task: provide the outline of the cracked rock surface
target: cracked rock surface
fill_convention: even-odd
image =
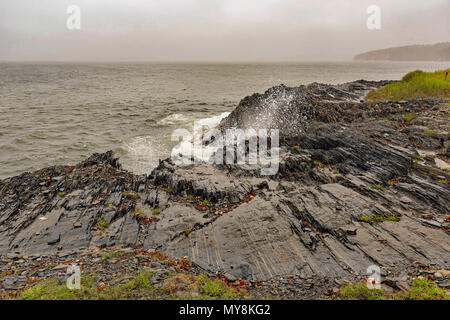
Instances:
[[[358,81],[336,86],[317,84],[295,88],[279,86],[246,98],[218,127],[223,130],[229,128],[281,128],[279,173],[272,176],[261,176],[258,165],[247,166],[202,164],[178,166],[169,159],[163,161],[148,175],[135,175],[122,169],[112,152],[97,154],[75,166],[55,166],[0,181],[0,254],[47,254],[93,247],[103,248],[116,246],[155,249],[171,256],[186,258],[204,270],[226,274],[236,278],[266,281],[270,279],[289,276],[308,278],[316,275],[339,279],[352,275],[364,275],[369,265],[377,265],[393,274],[400,274],[419,264],[432,266],[436,269],[450,269],[450,232],[449,145],[448,141],[449,111],[448,102],[432,99],[367,103],[361,100],[368,91],[387,82]]]

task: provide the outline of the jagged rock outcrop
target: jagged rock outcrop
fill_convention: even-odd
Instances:
[[[257,94],[244,98],[233,112],[219,124],[219,129],[236,128],[271,129],[279,129],[283,135],[296,135],[305,130],[313,120],[319,120],[323,122],[341,122],[343,117],[355,117],[352,113],[344,114],[343,110],[346,105],[352,105],[357,102],[369,91],[390,82],[388,81],[370,81],[360,80],[354,82],[337,85],[331,85],[316,83],[293,88],[282,85],[271,88],[263,94]]]
[[[280,143],[280,162],[278,174],[271,176],[260,176],[258,165],[204,164],[178,166],[169,159],[163,161],[147,176],[138,176],[123,170],[111,152],[95,155],[76,166],[56,166],[0,181],[0,254],[47,254],[57,251],[68,251],[84,247],[128,246],[158,249],[168,255],[185,257],[204,269],[242,278],[263,280],[290,275],[308,276],[317,275],[340,278],[350,274],[365,274],[367,267],[374,264],[394,273],[400,273],[418,264],[450,269],[449,209],[450,205],[448,125],[449,106],[445,103],[431,99],[392,102],[366,103],[361,100],[367,91],[384,83],[358,81],[338,86],[314,84],[306,87],[292,88],[281,86],[270,89],[264,94],[245,98],[234,112],[219,125],[222,130],[233,127],[246,128],[252,124],[275,128],[283,122]]]

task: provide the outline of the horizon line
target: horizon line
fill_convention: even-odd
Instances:
[[[228,60],[230,61],[224,60],[103,60],[105,61],[99,60],[0,60],[0,63],[67,63],[80,64],[84,63],[89,64],[95,63],[114,64],[127,63],[170,64],[266,64],[271,63],[275,64],[300,63],[348,63],[352,62],[359,63],[378,63],[382,62],[389,63],[411,63],[415,62],[428,63],[448,63],[449,61],[433,61],[429,60],[407,61],[381,60],[357,60],[353,59],[347,60]]]

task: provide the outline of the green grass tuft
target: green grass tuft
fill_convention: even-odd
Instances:
[[[147,269],[125,284],[117,284],[110,286],[106,286],[100,290],[95,283],[95,279],[91,277],[82,277],[81,286],[79,290],[75,289],[71,290],[64,284],[60,284],[58,279],[51,279],[40,283],[22,292],[18,299],[25,300],[116,300],[125,299],[148,298],[160,289],[152,287],[149,280],[155,272]]]
[[[403,118],[403,121],[406,123],[410,123],[417,115],[416,113],[410,113],[406,114]]]
[[[146,218],[147,216],[142,207],[136,207],[134,211],[130,214],[133,214],[138,217],[142,218]]]
[[[325,166],[322,162],[318,161],[313,161],[313,165],[318,168],[324,168]]]
[[[410,290],[405,294],[399,297],[405,300],[450,300],[450,296],[444,289],[437,287],[437,285],[431,281],[425,278],[421,279],[417,278],[418,279],[413,280]]]
[[[97,220],[97,225],[102,229],[106,228],[107,226],[108,228],[109,223],[102,218],[103,217],[98,217]]]
[[[358,284],[350,284],[343,286],[340,290],[339,295],[339,299],[346,300],[387,300],[387,297],[383,295],[383,292],[379,289],[369,289],[365,283]]]
[[[394,213],[387,215],[380,214],[366,215],[360,215],[362,216],[358,217],[358,220],[362,222],[373,223],[387,221],[391,221],[396,222],[400,221],[400,216],[396,213],[394,211]]]
[[[449,300],[450,296],[444,289],[440,288],[433,282],[425,278],[421,279],[417,278],[412,281],[410,289],[406,292],[400,292],[393,294],[385,294],[381,289],[369,289],[365,283],[351,284],[344,285],[340,290],[338,295],[333,299],[344,300]]]
[[[222,280],[214,280],[210,279],[204,275],[201,275],[198,277],[201,288],[201,293],[198,299],[207,299],[228,300],[232,300],[238,298],[240,294],[238,290],[225,284]]]
[[[167,188],[162,189],[168,193],[172,193],[172,191],[173,191],[171,187],[167,187]]]
[[[123,191],[122,196],[126,198],[130,198],[136,200],[140,198],[140,194],[139,193],[131,192],[124,192]]]
[[[193,228],[187,228],[184,232],[185,235],[188,236],[189,236],[189,235],[193,230]]]
[[[104,260],[108,260],[114,258],[119,258],[126,254],[125,253],[120,251],[111,251],[113,252],[108,252],[104,254],[103,253],[102,259]]]

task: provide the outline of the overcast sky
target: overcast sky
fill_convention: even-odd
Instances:
[[[21,0],[0,0],[0,60],[98,61],[324,61],[350,60],[355,54],[370,50],[402,45],[438,43],[450,40],[450,0],[238,0]],[[381,30],[367,30],[366,23],[368,16],[366,10],[371,3],[381,7]],[[69,16],[65,10],[73,4],[81,8],[81,30],[67,30],[66,23]]]

